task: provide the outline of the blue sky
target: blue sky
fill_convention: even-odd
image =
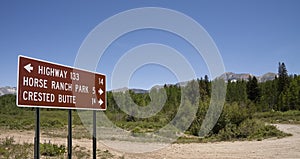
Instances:
[[[139,7],[160,7],[172,9],[183,13],[192,18],[202,25],[214,40],[223,58],[226,71],[241,73],[251,73],[255,75],[261,75],[268,72],[277,72],[278,62],[285,62],[290,74],[300,74],[300,28],[300,1],[294,0],[232,0],[216,1],[212,0],[204,1],[197,0],[193,1],[121,1],[29,1],[19,1],[1,0],[0,5],[0,71],[1,75],[0,86],[16,86],[17,70],[17,55],[24,55],[66,65],[73,66],[79,47],[90,31],[104,20],[120,12]],[[148,30],[136,31],[121,37],[108,48],[98,65],[97,72],[107,74],[108,90],[110,86],[110,76],[114,66],[118,60],[125,52],[134,47],[146,43],[162,43],[175,48],[183,54],[188,60],[196,71],[198,77],[204,76],[208,71],[203,60],[189,44],[175,35],[158,30]],[[136,71],[129,83],[129,87],[149,89],[152,85],[177,82],[175,75],[165,68],[154,65],[147,65]]]

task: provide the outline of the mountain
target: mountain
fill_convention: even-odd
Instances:
[[[240,80],[248,81],[248,79],[251,75],[252,78],[254,75],[247,73],[240,73],[226,72],[219,77],[217,78],[222,79],[225,81],[242,81]],[[257,78],[258,82],[265,82],[270,80],[274,80],[276,75],[277,76],[279,76],[275,73],[272,73],[270,72],[260,76],[254,76]],[[138,89],[134,88],[130,89],[126,87],[121,88],[112,90],[112,92],[124,92],[128,90],[130,90],[137,94],[140,94],[149,93],[150,90]],[[174,85],[179,87],[180,86],[184,86],[189,82],[187,81],[183,82],[179,82],[175,84],[165,84],[168,86]],[[153,88],[159,89],[164,87],[164,85],[155,85]]]
[[[5,86],[7,87],[0,87],[0,96],[7,94],[16,94],[16,90],[17,92],[16,87],[11,87]]]
[[[112,92],[123,92],[123,93],[127,91],[128,90],[130,90],[137,94],[142,94],[149,93],[149,90],[139,89],[135,89],[137,88],[130,89],[126,87],[121,88],[112,90]]]
[[[223,79],[225,81],[234,81],[243,80],[247,81],[250,76],[252,77],[253,76],[252,74],[244,73],[238,74],[231,72],[227,72],[223,74],[219,77],[219,79]]]
[[[254,75],[247,73],[241,73],[239,74],[231,72],[227,72],[223,74],[218,78],[220,78],[226,81],[237,81],[241,80],[248,81],[248,79],[251,75],[252,78]],[[275,76],[277,76],[277,74],[269,72],[270,73],[267,73],[261,76],[254,76],[257,78],[258,82],[264,82],[275,79]]]
[[[278,74],[273,73],[269,72],[270,73],[267,73],[261,76],[259,76],[259,80],[258,78],[259,82],[264,82],[272,80],[276,79],[275,78],[276,75],[278,78]]]
[[[129,89],[132,91],[136,94],[142,94],[149,93],[149,91],[148,90],[140,89]]]

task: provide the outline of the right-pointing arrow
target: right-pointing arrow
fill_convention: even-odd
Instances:
[[[102,99],[101,98],[98,102],[100,105],[100,107],[103,103]]]
[[[98,91],[98,92],[101,96],[103,94],[103,90],[100,88]]]

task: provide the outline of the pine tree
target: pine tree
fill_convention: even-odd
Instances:
[[[226,100],[231,103],[234,102],[245,103],[247,99],[247,92],[246,83],[243,79],[242,81],[238,81],[234,82],[228,81],[226,96]]]
[[[205,86],[205,90],[207,95],[210,96],[211,91],[210,88],[210,84],[209,79],[207,75],[205,75],[204,80]]]
[[[288,72],[284,63],[280,63],[279,61],[278,76],[279,76],[278,79],[278,90],[279,94],[283,92],[286,88],[287,89],[289,85],[289,81]]]
[[[259,88],[257,79],[254,75],[253,77],[249,76],[249,81],[247,83],[247,93],[248,99],[256,103],[260,100],[260,88]]]
[[[279,61],[278,74],[278,90],[277,94],[279,94],[277,103],[278,107],[279,110],[283,110],[284,111],[289,110],[289,106],[286,104],[288,104],[287,100],[288,98],[288,94],[289,82],[288,72],[284,63],[280,63]]]
[[[300,99],[298,99],[299,95],[299,91],[300,91],[298,86],[297,81],[296,79],[293,79],[290,84],[290,86],[288,90],[287,97],[287,101],[289,108],[293,110],[297,109],[298,100]]]
[[[277,97],[278,99],[277,90],[277,79],[272,81],[267,81],[263,83],[260,84],[261,95],[260,102],[262,109],[262,111],[271,110],[277,110],[276,107]]]

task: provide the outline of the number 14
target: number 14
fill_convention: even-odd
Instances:
[[[103,85],[104,83],[103,78],[98,78],[99,80],[99,84]]]

